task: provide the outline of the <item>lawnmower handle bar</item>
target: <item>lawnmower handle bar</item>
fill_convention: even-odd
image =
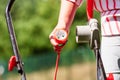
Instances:
[[[90,19],[89,24],[86,26],[87,25],[83,26],[77,26],[76,29],[76,42],[79,43],[89,43],[90,48],[93,49],[96,57],[96,61],[97,71],[97,80],[101,80],[101,79],[99,79],[100,74],[102,77],[102,80],[107,80],[106,79],[106,76],[103,64],[100,54],[99,50],[100,48],[100,38],[98,26],[98,21],[95,19]]]
[[[19,73],[20,73],[22,77],[21,80],[26,80],[26,78],[25,73],[23,69],[23,64],[21,58],[19,54],[19,51],[16,39],[14,30],[12,22],[12,20],[10,12],[13,5],[15,1],[16,0],[9,0],[9,1],[6,7],[5,13],[7,25],[10,37],[12,46],[13,52],[16,58],[16,65],[18,72]]]

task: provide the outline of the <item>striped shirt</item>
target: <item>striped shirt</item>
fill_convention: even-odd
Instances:
[[[94,9],[101,13],[101,27],[102,35],[105,36],[120,35],[120,0],[94,0]],[[82,4],[83,0],[67,0],[73,2],[78,5],[80,6]]]

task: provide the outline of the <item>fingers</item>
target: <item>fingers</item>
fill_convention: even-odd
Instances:
[[[66,43],[68,41],[65,41],[61,43],[59,43],[61,42],[55,39],[56,38],[56,34],[55,31],[59,29],[54,29],[50,35],[49,37],[50,41],[53,46],[54,50],[58,53],[60,52]],[[66,34],[67,36],[67,33]],[[66,39],[67,39],[67,38],[66,37]]]
[[[56,53],[60,53],[63,47],[54,47],[54,49]]]
[[[50,39],[50,41],[53,46],[57,46],[59,44],[54,40],[56,39]]]
[[[59,52],[62,50],[63,46],[59,46],[59,43],[56,42],[55,39],[50,39],[51,44],[52,44],[55,51],[56,52],[58,53]]]

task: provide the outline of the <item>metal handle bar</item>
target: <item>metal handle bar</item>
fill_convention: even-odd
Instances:
[[[97,80],[102,80],[106,80],[106,76],[103,64],[99,50],[100,48],[100,38],[98,26],[98,21],[95,19],[91,19],[89,23],[89,25],[85,26],[77,26],[76,31],[76,42],[79,43],[89,43],[91,49],[95,51],[94,52],[96,57],[96,62],[97,66],[96,64],[97,68]],[[100,78],[101,76],[101,79]]]
[[[16,58],[16,64],[17,62],[16,68],[17,66],[18,73],[20,73],[22,77],[22,80],[26,80],[25,71],[24,73],[22,61],[20,55],[19,56],[19,51],[16,39],[14,30],[12,22],[12,20],[10,12],[13,5],[15,1],[16,0],[9,0],[8,4],[7,4],[5,13],[7,25],[9,33],[9,34],[11,41],[13,52]]]

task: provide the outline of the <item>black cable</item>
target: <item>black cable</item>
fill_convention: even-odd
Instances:
[[[106,75],[105,71],[101,57],[99,50],[98,43],[97,45],[97,40],[94,40],[95,48],[94,46],[94,51],[96,56],[96,60],[97,72],[97,80],[106,80]]]

